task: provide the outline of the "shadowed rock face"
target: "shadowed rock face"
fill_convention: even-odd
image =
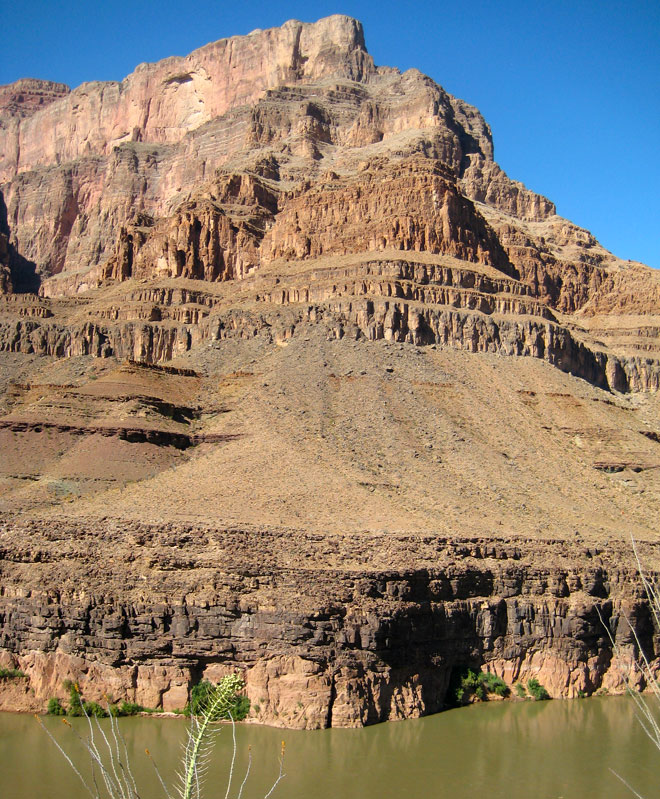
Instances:
[[[310,25],[298,22],[209,44],[185,57],[140,66],[121,83],[89,83],[76,88],[28,79],[0,88],[0,506],[0,665],[21,666],[27,681],[0,681],[0,704],[7,709],[41,709],[67,678],[78,679],[88,699],[109,695],[171,710],[184,705],[190,684],[242,668],[256,721],[300,727],[353,726],[441,710],[454,668],[490,668],[510,683],[536,676],[556,697],[623,688],[621,673],[637,650],[623,619],[628,617],[650,659],[659,650],[626,541],[629,531],[641,542],[648,567],[657,571],[656,525],[660,506],[660,282],[654,270],[614,258],[586,231],[557,216],[553,203],[508,178],[494,161],[491,131],[480,114],[417,71],[374,66],[357,21],[337,15]],[[616,657],[601,618],[623,648]]]

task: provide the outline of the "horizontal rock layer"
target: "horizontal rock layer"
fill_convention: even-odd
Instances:
[[[635,650],[632,629],[653,657],[657,647],[648,608],[635,585],[635,571],[609,555],[549,540],[541,545],[542,559],[552,558],[553,566],[539,565],[538,543],[446,539],[430,536],[313,537],[293,533],[199,530],[118,525],[107,521],[81,534],[67,525],[6,527],[2,539],[6,575],[0,605],[4,659],[22,667],[35,694],[25,694],[25,706],[41,707],[50,695],[62,695],[62,679],[75,678],[88,698],[114,697],[169,709],[184,705],[189,685],[201,677],[216,679],[234,668],[244,672],[254,721],[297,727],[355,726],[438,711],[445,705],[451,670],[465,666],[489,668],[510,683],[535,677],[556,697],[624,688],[626,675],[619,671]],[[77,554],[67,543],[75,536],[84,550],[98,558],[82,592],[74,586]],[[39,574],[44,570],[62,575],[59,590],[39,588]],[[306,567],[322,563],[330,547],[352,567]],[[121,571],[125,587],[119,596],[104,586]],[[222,573],[209,568],[210,555],[225,563]],[[115,559],[103,554],[109,536],[114,542]],[[621,648],[615,657],[606,627]],[[287,554],[295,541],[296,566]]]
[[[660,384],[660,366],[655,345],[645,358],[642,354],[620,355],[598,348],[558,322],[548,307],[535,300],[529,287],[507,279],[440,264],[375,260],[363,265],[341,269],[323,269],[292,278],[259,281],[250,287],[251,308],[224,309],[224,298],[188,289],[132,289],[131,295],[140,301],[91,313],[89,321],[59,322],[40,313],[0,318],[0,351],[47,355],[59,358],[86,355],[159,363],[168,361],[206,342],[261,336],[272,342],[287,340],[302,326],[322,325],[330,338],[341,338],[346,335],[371,340],[403,341],[419,345],[434,344],[471,351],[540,358],[595,385],[618,391],[656,391]]]
[[[47,298],[85,294],[94,299],[90,325],[73,324],[69,332],[45,325],[38,334],[12,322],[3,331],[1,347],[10,351],[110,354],[162,361],[208,338],[206,309],[184,301],[186,308],[116,307],[111,298],[115,283],[172,279],[233,283],[236,303],[251,287],[241,285],[259,275],[297,273],[299,277],[280,290],[260,292],[256,301],[273,305],[324,301],[370,338],[390,337],[464,345],[465,335],[437,322],[439,306],[510,317],[571,315],[563,340],[578,339],[600,366],[576,367],[573,352],[547,359],[585,378],[620,390],[654,390],[660,283],[652,270],[619,261],[601,247],[591,234],[556,216],[553,204],[507,177],[494,162],[491,131],[477,110],[454,98],[420,72],[376,68],[366,51],[360,23],[337,15],[312,25],[298,23],[210,44],[188,56],[142,66],[120,83],[86,84],[71,92],[61,85],[27,80],[1,89],[0,106],[5,155],[0,180],[0,288],[4,294],[37,290]],[[464,261],[463,275],[484,265],[517,282],[506,282],[489,297],[417,285],[376,283],[356,268],[354,285],[319,285],[315,275],[301,276],[300,262],[389,250],[452,257]],[[540,344],[528,346],[525,321],[513,328],[523,337],[500,346],[484,331],[468,334],[470,348],[532,354],[557,349],[546,331]],[[392,296],[427,307],[396,306],[393,314],[412,321],[399,330],[384,311],[362,324],[351,317],[370,317],[370,303],[344,301],[347,297]],[[40,317],[42,305],[19,303],[4,310]],[[177,323],[177,330],[152,326],[134,331],[134,321]],[[106,330],[105,320],[128,323],[125,330]]]

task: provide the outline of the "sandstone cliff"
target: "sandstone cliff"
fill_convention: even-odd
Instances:
[[[80,680],[89,699],[106,694],[168,709],[182,706],[192,682],[244,669],[255,721],[301,727],[352,726],[440,710],[454,668],[487,667],[511,682],[535,676],[557,697],[623,688],[621,672],[638,653],[627,619],[652,660],[659,648],[627,544],[628,532],[640,541],[649,569],[658,570],[656,521],[660,510],[660,278],[652,269],[614,258],[588,233],[556,215],[554,204],[507,177],[494,160],[491,130],[479,112],[420,73],[373,65],[358,21],[337,16],[213,42],[188,56],[140,66],[120,83],[89,83],[76,88],[30,79],[0,88],[0,513],[0,664],[21,667],[27,680],[0,683],[2,707],[40,709],[68,677]],[[622,647],[622,660],[615,655],[601,617]]]
[[[96,292],[97,319],[79,332],[56,332],[57,340],[84,337],[79,345],[59,343],[56,351],[123,355],[126,350],[105,342],[115,334],[96,333],[105,289],[115,281],[190,278],[204,282],[242,281],[278,262],[278,272],[291,271],[291,265],[315,257],[392,250],[454,256],[469,264],[486,264],[515,279],[544,306],[573,318],[555,320],[564,330],[552,340],[568,342],[551,362],[619,390],[653,389],[657,383],[652,337],[657,325],[658,278],[652,270],[616,260],[589,233],[556,216],[553,204],[506,177],[494,161],[491,131],[477,110],[454,98],[423,74],[375,66],[367,53],[360,23],[338,15],[311,25],[299,23],[211,44],[187,56],[140,67],[120,84],[86,84],[71,92],[62,85],[25,80],[2,89],[0,111],[5,158],[0,170],[0,224],[7,239],[2,264],[2,292],[34,290],[52,298]],[[207,336],[204,331],[162,330],[150,324],[143,328],[149,341],[170,341],[143,349],[146,360],[161,360]],[[4,326],[2,348],[53,352],[52,329],[29,329]],[[396,312],[410,318],[434,317],[453,302],[438,294],[422,298],[422,315],[406,301]],[[298,270],[297,296],[314,296],[313,277]],[[544,347],[506,346],[505,351],[534,354],[557,348],[544,333]],[[70,303],[49,308],[68,329]],[[576,358],[572,342],[576,335],[589,354]],[[453,334],[426,337],[449,344],[463,339]],[[510,305],[506,317],[525,316],[525,310]],[[578,365],[585,359],[602,365],[595,369]],[[169,315],[160,308],[147,324]],[[469,324],[482,329],[484,320],[477,316]],[[26,335],[44,344],[24,344]],[[135,337],[127,327],[120,338]],[[628,362],[643,352],[646,360]]]

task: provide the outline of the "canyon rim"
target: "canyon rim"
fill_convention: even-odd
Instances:
[[[0,569],[0,664],[26,676],[0,680],[0,708],[41,711],[71,678],[89,699],[124,699],[168,710],[184,707],[191,684],[238,670],[244,674],[252,721],[299,728],[355,726],[435,712],[445,707],[452,672],[466,666],[494,671],[510,685],[536,677],[556,698],[623,689],[636,648],[633,631],[652,660],[659,645],[631,554],[632,534],[649,569],[660,567],[657,530],[660,501],[660,274],[607,252],[589,232],[558,216],[552,202],[510,179],[494,161],[491,131],[481,114],[419,72],[374,65],[357,20],[337,15],[216,41],[188,55],[140,66],[120,83],[86,83],[77,88],[28,78],[0,88]]]

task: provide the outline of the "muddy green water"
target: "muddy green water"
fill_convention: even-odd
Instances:
[[[236,728],[238,754],[234,798],[244,774],[248,744],[252,748],[253,768],[242,798],[263,797],[277,773],[281,740],[286,740],[285,778],[272,796],[321,799],[401,797],[407,799],[487,797],[491,799],[629,799],[632,795],[610,770],[627,779],[646,798],[660,795],[660,755],[640,730],[631,700],[626,697],[532,703],[490,703],[454,710],[419,720],[384,724],[365,729],[298,732],[244,725]],[[88,795],[33,716],[0,714],[0,798],[5,799],[79,799]],[[186,721],[174,719],[129,718],[120,721],[143,799],[161,799],[163,795],[143,749],[150,749],[166,778],[171,778],[180,759]],[[224,799],[233,730],[224,725],[217,736],[203,796]],[[82,750],[73,733],[56,718],[43,720],[78,765],[83,762]],[[77,732],[85,733],[85,720],[74,720]]]

